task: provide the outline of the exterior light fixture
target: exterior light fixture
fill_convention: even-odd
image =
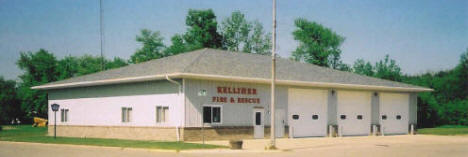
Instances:
[[[203,89],[198,92],[198,96],[206,96],[207,95],[207,91],[204,89]]]

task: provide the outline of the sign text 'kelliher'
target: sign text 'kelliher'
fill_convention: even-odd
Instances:
[[[217,96],[213,96],[212,98],[212,102],[225,103],[243,103],[260,104],[260,98],[237,97],[229,97]],[[220,94],[229,94],[248,95],[257,95],[257,89],[253,88],[235,87],[223,87],[219,86],[218,88],[217,86],[217,93]]]

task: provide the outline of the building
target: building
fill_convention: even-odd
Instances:
[[[271,58],[267,56],[210,49],[203,49],[195,51],[124,67],[50,83],[32,88],[48,91],[49,105],[56,103],[60,105],[57,123],[57,136],[159,140],[181,140],[185,141],[206,139],[261,138],[269,137],[270,115],[270,76]],[[379,126],[384,134],[407,134],[410,125],[417,123],[417,93],[431,91],[431,89],[354,74],[285,59],[277,59],[276,137],[300,137],[323,136],[337,131],[342,136],[371,134],[372,125]],[[53,125],[54,112],[49,108],[50,125]],[[53,134],[53,127],[49,127],[49,134]]]

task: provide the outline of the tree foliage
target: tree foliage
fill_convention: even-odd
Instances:
[[[18,67],[25,72],[20,77],[21,81],[18,88],[18,97],[21,102],[21,111],[26,114],[26,118],[30,118],[33,116],[46,116],[47,112],[47,95],[45,91],[37,90],[32,90],[31,87],[36,86],[55,81],[66,79],[72,77],[84,75],[97,72],[103,70],[101,67],[101,62],[104,61],[105,69],[111,69],[127,65],[124,59],[116,58],[112,60],[102,59],[103,58],[89,55],[85,55],[80,57],[67,56],[62,59],[58,60],[56,58],[53,54],[41,48],[39,51],[33,53],[31,52],[21,52],[20,58],[17,62]]]
[[[238,11],[234,11],[231,16],[227,18],[222,22],[221,29],[221,33],[223,37],[223,47],[231,51],[261,54],[266,55],[270,54],[271,45],[270,38],[270,34],[264,32],[262,24],[257,20],[251,22],[246,20],[245,15]]]
[[[369,62],[367,62],[362,59],[357,59],[354,64],[353,67],[354,73],[356,73],[362,75],[370,76],[374,76],[374,69],[371,63]]]
[[[13,120],[17,118],[21,118],[22,114],[20,104],[20,102],[17,97],[17,93],[16,82],[12,80],[6,80],[5,81],[3,77],[0,77],[0,124],[8,124]]]
[[[245,15],[243,14],[239,11],[236,11],[232,12],[231,16],[227,18],[222,22],[221,29],[223,40],[224,47],[231,51],[240,51],[241,49],[241,45],[247,46],[248,39],[249,37],[249,33],[252,28],[252,25],[245,19]]]
[[[267,33],[264,33],[263,29],[263,25],[257,20],[253,22],[253,29],[251,34],[248,39],[248,41],[244,47],[243,51],[246,52],[267,55],[271,54],[271,34]]]
[[[389,58],[389,55],[386,55],[384,59],[377,62],[376,62],[374,66],[369,62],[367,62],[362,59],[360,59],[356,60],[353,66],[353,71],[358,74],[375,77],[394,81],[401,81],[401,77],[402,73],[401,72],[401,68],[397,65],[395,60]]]
[[[142,44],[144,46],[143,47],[139,49],[131,56],[130,63],[138,63],[148,61],[148,60],[162,58],[168,56],[164,53],[163,52],[163,48],[165,47],[162,41],[163,39],[158,31],[152,32],[153,31],[147,29],[143,29],[142,31],[141,29],[141,34],[136,37],[136,41]]]
[[[18,93],[21,97],[20,96],[21,104],[21,109],[26,112],[28,117],[39,115],[40,116],[46,116],[47,112],[47,95],[45,91],[34,90],[30,89],[31,87],[43,84],[57,80],[57,60],[55,56],[44,49],[40,49],[37,53],[27,52],[21,52],[20,59],[16,62],[19,68],[24,71],[24,74],[20,76],[21,82]]]
[[[222,37],[217,31],[217,24],[216,17],[214,13],[211,9],[204,10],[200,10],[190,9],[186,18],[186,24],[188,27],[187,31],[184,35],[184,39],[188,46],[189,50],[197,49],[202,48],[222,48]]]
[[[165,54],[169,56],[174,55],[185,52],[189,51],[189,49],[187,44],[184,40],[182,35],[176,34],[171,39],[172,45],[165,49],[164,52]]]
[[[401,81],[401,77],[402,73],[401,72],[401,68],[397,65],[395,60],[391,59],[389,59],[389,55],[386,55],[384,59],[385,60],[381,60],[375,64],[375,75],[376,77],[394,81]]]
[[[326,67],[330,67],[334,68],[339,67],[339,63],[341,51],[339,48],[343,42],[344,38],[333,31],[329,28],[327,28],[315,22],[311,22],[302,18],[300,18],[295,20],[296,29],[293,33],[294,39],[299,42],[299,44],[295,51],[292,54],[293,59],[297,61],[302,61],[313,64]]]
[[[449,124],[454,125],[468,125],[468,99],[467,95],[468,91],[468,67],[468,49],[461,55],[459,63],[454,69],[432,73],[426,73],[421,75],[411,76],[402,76],[403,82],[428,87],[435,90],[432,92],[419,94],[418,105],[418,123],[420,123],[421,127],[433,127],[433,126]]]

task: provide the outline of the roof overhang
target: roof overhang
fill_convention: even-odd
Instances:
[[[181,78],[198,79],[207,80],[224,81],[243,82],[250,83],[271,84],[271,79],[256,78],[240,77],[227,76],[217,75],[204,74],[182,73],[173,73],[175,74],[159,75],[154,75],[137,77],[133,77],[114,79],[103,80],[93,81],[88,81],[72,83],[68,83],[36,86],[32,87],[32,89],[48,90],[54,89],[58,89],[78,87],[94,86],[101,85],[118,84],[125,83],[140,82],[158,80],[163,80],[167,77],[173,78]],[[275,80],[278,85],[305,86],[309,87],[330,88],[343,89],[364,90],[383,91],[406,92],[428,92],[433,91],[433,89],[427,88],[420,88],[398,87],[380,86],[370,85],[348,84],[337,83],[319,82],[300,81],[292,80]]]

